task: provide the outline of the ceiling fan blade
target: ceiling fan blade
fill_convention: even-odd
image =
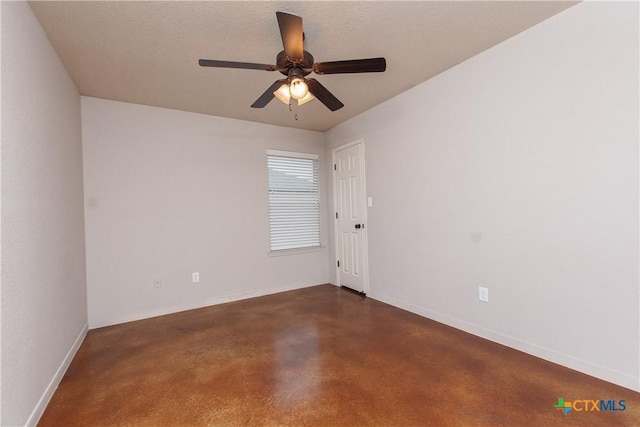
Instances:
[[[284,80],[279,80],[275,82],[250,106],[253,108],[263,108],[275,97],[274,92],[279,89],[286,79],[282,79]]]
[[[276,12],[278,22],[285,54],[290,58],[295,59],[303,59],[303,31],[302,18],[298,16],[284,12]]]
[[[340,101],[330,92],[321,84],[315,79],[311,78],[312,79],[307,79],[307,84],[310,92],[321,102],[328,108],[332,111],[336,111],[345,105]]]
[[[381,57],[380,58],[360,59],[317,63],[313,65],[313,71],[318,74],[329,74],[352,73],[384,72],[386,69],[386,59]]]
[[[227,61],[215,60],[199,59],[199,65],[205,67],[235,68],[238,69],[250,69],[270,71],[276,71],[277,67],[275,65],[252,63],[241,62]]]

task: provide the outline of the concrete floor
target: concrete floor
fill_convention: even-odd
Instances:
[[[571,426],[640,425],[640,394],[522,353],[328,284],[314,287],[174,314],[90,331],[40,421],[39,426],[182,426],[219,425],[426,426]],[[626,411],[578,411],[588,404],[580,403],[566,415],[553,407],[561,396],[567,401],[607,399],[625,400]]]

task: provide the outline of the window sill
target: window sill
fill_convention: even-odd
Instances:
[[[285,256],[309,253],[320,252],[325,250],[325,246],[317,246],[319,247],[300,248],[292,249],[288,249],[269,251],[268,254],[271,257]]]

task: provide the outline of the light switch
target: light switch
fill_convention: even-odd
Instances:
[[[370,196],[368,197],[367,198],[367,206],[371,208],[373,205],[373,200],[371,196]]]

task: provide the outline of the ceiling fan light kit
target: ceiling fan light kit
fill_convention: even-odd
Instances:
[[[199,65],[205,67],[232,68],[271,71],[278,71],[287,77],[273,83],[250,107],[255,108],[264,108],[275,96],[291,108],[292,104],[302,105],[316,98],[330,110],[335,111],[345,106],[333,94],[315,79],[306,77],[312,72],[320,75],[333,74],[383,72],[386,70],[386,59],[381,57],[376,58],[349,60],[315,63],[312,55],[304,49],[304,36],[301,17],[285,12],[276,12],[284,50],[279,53],[276,58],[276,65],[215,60],[199,59]]]
[[[291,101],[292,97],[290,92],[290,88],[285,82],[272,94],[282,102],[287,105],[291,105]],[[297,105],[299,106],[304,104],[316,98],[307,90],[307,94],[303,97],[297,100]]]

